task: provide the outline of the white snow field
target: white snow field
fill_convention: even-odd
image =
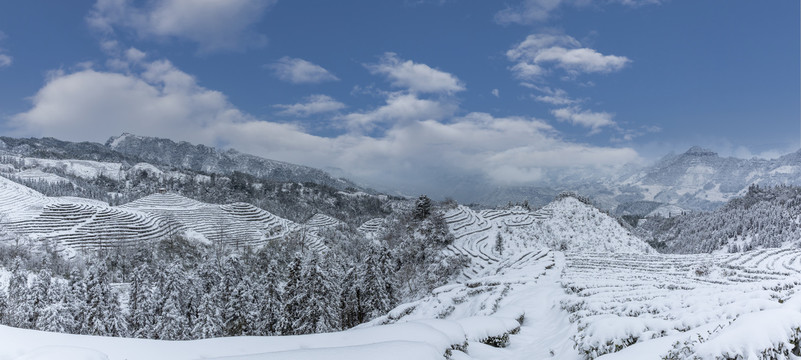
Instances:
[[[617,222],[600,211],[573,198],[565,198],[533,212],[522,209],[474,211],[461,206],[449,211],[445,217],[457,240],[445,251],[469,256],[473,263],[451,284],[436,289],[428,296],[397,307],[385,315],[351,330],[326,334],[280,337],[243,337],[188,341],[161,341],[68,335],[0,327],[0,359],[334,359],[604,359],[801,359],[797,345],[801,336],[801,296],[795,293],[801,282],[801,249],[766,249],[734,254],[668,255],[656,253]],[[171,195],[161,195],[124,206],[125,212],[150,214],[175,208],[200,210],[210,206]],[[335,226],[336,220],[316,215],[307,227]],[[382,223],[377,220],[364,227],[373,231]],[[172,210],[173,219],[181,223],[181,215]]]

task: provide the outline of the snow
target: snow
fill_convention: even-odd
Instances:
[[[333,333],[282,337],[240,337],[185,341],[170,341],[87,336],[51,333],[0,326],[0,339],[4,339],[0,351],[0,360],[24,358],[33,360],[61,358],[59,351],[65,351],[76,359],[126,359],[130,360],[169,359],[310,359],[328,358],[333,359],[441,359],[452,344],[449,337],[433,327],[422,323],[406,323],[367,329],[358,329]]]
[[[789,352],[801,336],[801,295],[796,295],[801,284],[801,249],[789,247],[729,254],[659,255],[611,217],[569,196],[534,212],[521,208],[476,211],[461,205],[444,215],[456,239],[444,252],[469,256],[472,262],[453,283],[438,288],[422,298],[396,307],[386,315],[351,330],[324,334],[278,337],[241,337],[186,341],[142,340],[69,335],[0,327],[0,359],[261,359],[442,359],[446,352],[452,353],[452,359],[659,359],[671,354],[679,359],[702,358],[792,358]],[[221,205],[204,204],[172,194],[156,194],[117,208],[88,203],[57,201],[0,178],[0,203],[0,210],[19,203],[36,204],[47,212],[69,211],[77,220],[90,222],[96,212],[115,210],[115,214],[147,219],[169,215],[187,229],[186,234],[198,241],[209,241],[213,228],[195,227],[220,217],[251,219],[242,224],[280,224],[284,230],[297,226],[245,203]],[[331,216],[317,215],[304,224],[310,232],[342,224]],[[507,347],[495,347],[489,338],[508,338]],[[382,219],[373,219],[364,229],[381,228]],[[0,284],[8,280],[7,273],[0,270]],[[73,228],[60,230],[64,235],[77,232]],[[502,251],[495,247],[499,235]]]
[[[113,149],[116,149],[121,143],[125,141],[129,138],[131,137],[136,138],[140,138],[136,136],[129,133],[123,133],[123,134],[117,137],[113,137],[113,140],[109,143],[109,147]]]
[[[15,173],[13,173],[8,175],[21,180],[28,181],[42,181],[50,184],[65,183],[70,183],[70,180],[60,176],[50,173],[44,172],[38,169],[28,169]]]
[[[93,179],[99,176],[105,176],[115,180],[122,180],[124,174],[121,163],[116,163],[102,162],[87,160],[61,159],[22,158],[26,167],[50,168],[59,169],[71,175],[86,179]]]
[[[494,316],[475,316],[458,319],[457,322],[464,330],[469,341],[481,341],[491,337],[497,337],[506,334],[519,331],[520,325],[517,321],[512,319]]]
[[[160,176],[164,174],[164,172],[153,165],[148,163],[138,163],[131,167],[128,171],[129,174],[133,174],[145,172],[149,175],[156,176]]]

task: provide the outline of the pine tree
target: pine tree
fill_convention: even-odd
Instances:
[[[0,324],[9,324],[9,307],[8,298],[5,291],[2,289],[0,289]]]
[[[60,300],[59,301],[49,304],[43,308],[38,318],[36,325],[36,330],[63,333],[70,333],[76,326],[72,317],[69,311],[69,306]]]
[[[11,268],[11,276],[9,280],[8,291],[8,317],[10,326],[22,328],[32,328],[35,324],[31,322],[33,314],[33,309],[27,283],[27,277],[22,267],[21,258],[15,258]]]
[[[384,314],[390,310],[394,303],[392,296],[392,287],[387,281],[387,276],[379,261],[379,253],[373,253],[366,258],[365,265],[365,271],[363,285],[366,290],[364,293],[365,297],[364,303],[365,307],[366,319],[371,319]]]
[[[177,265],[172,265],[167,268],[165,278],[162,282],[158,293],[160,297],[160,304],[163,304],[160,315],[156,320],[156,332],[159,339],[172,340],[181,340],[187,338],[188,323],[183,298],[183,292],[187,287],[184,271]]]
[[[73,319],[72,323],[74,326],[71,333],[86,334],[85,329],[87,309],[86,292],[86,284],[82,274],[76,270],[73,270],[70,274],[69,283],[69,287],[67,290],[65,302]]]
[[[192,332],[194,337],[203,339],[219,337],[223,336],[223,330],[222,313],[219,304],[217,304],[216,300],[220,295],[215,293],[219,291],[215,286],[212,292],[205,293],[201,298],[200,304],[198,310],[198,318]]]
[[[364,294],[362,280],[363,269],[359,266],[353,266],[348,269],[343,279],[341,299],[340,304],[341,310],[341,321],[343,328],[350,328],[360,324],[365,321],[366,316],[364,308]]]
[[[306,300],[302,291],[304,284],[302,259],[296,254],[290,266],[287,282],[284,291],[284,309],[283,316],[279,322],[279,327],[282,335],[293,335],[300,334],[296,329],[294,320],[304,315],[302,312],[306,305]]]
[[[431,210],[432,204],[430,199],[425,195],[420,195],[416,201],[414,210],[412,216],[417,220],[421,221],[427,218],[431,214]]]
[[[31,324],[37,324],[39,317],[43,311],[51,302],[50,296],[51,280],[51,273],[46,269],[42,269],[34,279],[29,293],[31,306],[33,311],[30,320]]]
[[[496,235],[494,250],[500,255],[502,255],[503,254],[504,246],[502,235],[499,231]]]
[[[304,270],[302,278],[303,282],[296,296],[300,305],[301,316],[293,318],[293,330],[295,334],[309,334],[335,331],[340,329],[340,317],[337,306],[339,302],[337,298],[340,293],[336,288],[335,284],[321,265],[319,256],[315,254],[310,259]]]
[[[134,269],[130,282],[128,306],[128,322],[130,332],[136,337],[141,337],[141,329],[143,329],[148,321],[147,317],[151,315],[146,313],[144,310],[147,294],[150,288],[150,284],[147,278],[148,266],[144,264]]]
[[[90,267],[87,273],[85,282],[86,284],[86,313],[83,333],[91,335],[106,336],[126,336],[128,332],[125,318],[122,316],[117,297],[112,291],[108,281],[108,275],[107,270],[104,264],[100,263]]]
[[[265,272],[261,277],[259,295],[257,298],[257,303],[259,307],[259,313],[258,335],[266,336],[267,335],[277,335],[279,332],[279,323],[283,310],[283,292],[278,271],[276,262],[270,262]]]

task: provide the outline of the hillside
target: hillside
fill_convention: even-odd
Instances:
[[[731,199],[723,207],[711,212],[698,212],[686,214],[675,213],[670,217],[651,217],[642,221],[638,227],[649,240],[663,251],[677,253],[705,253],[717,251],[736,252],[762,248],[797,247],[801,234],[801,229],[799,225],[801,210],[801,188],[794,186],[765,187],[751,186],[743,196]]]
[[[237,248],[248,246],[258,247],[273,239],[282,239],[292,232],[303,228],[308,229],[309,247],[318,251],[324,247],[318,234],[319,230],[337,224],[315,218],[303,225],[281,218],[250,204],[240,203],[221,205],[204,203],[175,194],[154,194],[120,206],[110,206],[102,202],[72,197],[48,197],[26,187],[0,177],[0,213],[4,218],[4,229],[38,243],[47,243],[68,255],[80,251],[136,245],[151,242],[176,234],[182,234],[194,240],[204,243],[220,243]]]
[[[378,357],[390,359],[640,359],[747,358],[757,353],[766,358],[790,358],[801,336],[801,301],[795,294],[801,284],[801,249],[752,250],[744,253],[685,255],[656,254],[614,219],[575,198],[564,197],[535,212],[522,208],[474,211],[461,205],[446,212],[446,221],[456,240],[444,252],[468,256],[472,261],[455,282],[435,289],[422,298],[400,305],[368,323],[351,330],[316,335],[224,338],[188,341],[145,340],[58,334],[0,327],[3,338],[14,340],[0,350],[0,357],[46,359],[57,354],[82,359],[144,359],[168,357],[172,359],[306,359],[325,358],[372,359]],[[145,200],[131,205],[143,210],[200,209],[207,205],[170,196]],[[322,226],[336,221],[320,215],[313,220]],[[379,229],[384,225],[372,219],[364,229]]]
[[[278,182],[294,182],[301,183],[310,182],[330,186],[337,189],[358,188],[357,185],[345,179],[334,178],[324,171],[309,167],[267,159],[248,154],[244,154],[232,149],[225,151],[203,145],[196,145],[185,142],[177,142],[167,139],[132,135],[127,133],[119,136],[112,137],[104,144],[107,148],[121,154],[139,157],[147,162],[207,173],[228,174],[239,172]]]

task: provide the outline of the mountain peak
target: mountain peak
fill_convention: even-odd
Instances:
[[[685,152],[684,155],[699,156],[717,156],[718,154],[713,151],[709,149],[703,148],[699,146],[693,146]]]

